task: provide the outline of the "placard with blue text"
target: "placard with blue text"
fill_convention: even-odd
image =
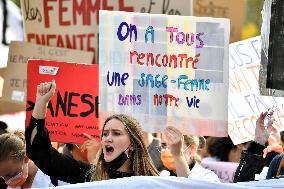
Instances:
[[[228,19],[181,16],[153,15],[144,13],[130,13],[115,11],[100,11],[99,41],[100,57],[99,61],[100,71],[100,116],[105,117],[114,113],[124,113],[132,116],[139,120],[144,130],[152,132],[162,131],[167,125],[172,125],[187,133],[204,135],[223,136],[227,135],[228,107],[228,59],[229,31],[230,25]]]

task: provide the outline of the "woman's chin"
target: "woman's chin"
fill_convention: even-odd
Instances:
[[[105,155],[104,158],[105,162],[110,162],[114,160],[114,157],[108,156]]]

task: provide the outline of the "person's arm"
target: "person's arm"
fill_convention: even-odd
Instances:
[[[182,133],[177,129],[173,127],[167,127],[165,133],[167,140],[168,144],[170,145],[170,149],[173,156],[176,168],[176,172],[178,177],[188,177],[190,173],[190,170],[188,166],[187,162],[183,153],[183,141],[184,141]]]
[[[37,96],[36,100],[35,107],[32,114],[29,125],[26,129],[25,133],[26,141],[26,149],[27,155],[38,167],[41,170],[46,174],[56,179],[64,181],[70,183],[78,183],[88,181],[90,174],[91,165],[80,162],[73,159],[65,155],[60,154],[58,151],[52,148],[50,139],[48,131],[45,127],[45,117],[46,113],[47,105],[53,95],[55,91],[55,82],[43,83],[37,86]]]
[[[253,149],[253,151],[258,152],[262,151],[260,150],[265,148],[261,145],[256,143],[253,143],[251,147],[247,150],[244,150],[241,154],[240,162],[239,165],[236,170],[234,177],[234,182],[239,182],[252,181],[255,179],[255,175],[256,173],[260,173],[263,167],[260,167],[260,163],[262,158],[262,154],[259,154],[251,152],[249,149]]]
[[[265,117],[267,114],[267,112],[263,113],[261,113],[256,122],[255,135],[254,142],[253,140],[247,150],[242,151],[240,162],[234,176],[234,182],[238,182],[253,181],[255,178],[255,174],[259,174],[262,170],[264,165],[262,164],[263,159],[262,154],[263,156],[263,150],[265,147],[265,143],[267,142],[269,135],[270,132],[274,129],[271,122],[268,126],[267,129],[264,127],[264,121]]]

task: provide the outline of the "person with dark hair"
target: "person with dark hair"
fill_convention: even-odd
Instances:
[[[1,135],[8,132],[7,130],[8,126],[5,122],[1,121],[0,122],[0,135]],[[6,186],[5,181],[3,178],[0,178],[0,188],[2,189],[3,187],[3,189],[7,188],[7,184]]]
[[[5,122],[1,121],[0,122],[0,135],[8,132],[7,130],[8,126]]]
[[[133,118],[123,114],[113,115],[106,119],[102,127],[101,142],[101,147],[98,153],[98,159],[96,165],[92,165],[81,162],[60,153],[51,147],[48,131],[45,127],[45,119],[48,103],[54,94],[56,86],[55,81],[51,82],[47,82],[39,84],[37,87],[36,101],[29,125],[26,129],[27,150],[27,154],[43,172],[52,177],[72,184],[92,181],[112,179],[124,177],[144,175],[145,176],[155,176],[159,174],[152,162],[146,147],[143,141],[142,131],[138,122]]]
[[[165,169],[165,168],[162,161],[161,160],[161,149],[162,151],[161,140],[158,138],[154,137],[152,133],[147,132],[143,132],[143,138],[144,142],[147,147],[148,151],[153,162],[158,171],[161,171]]]
[[[274,157],[270,163],[266,178],[266,179],[270,179],[275,178],[281,176],[283,176],[284,174],[284,154],[282,153],[283,154],[279,154]]]
[[[245,148],[245,144],[234,145],[230,137],[208,137],[206,141],[206,146],[207,152],[209,156],[202,159],[202,162],[213,161],[235,162],[239,162],[241,151]]]

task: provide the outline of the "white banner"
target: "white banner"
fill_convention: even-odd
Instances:
[[[126,178],[91,182],[87,183],[68,185],[56,187],[56,188],[61,189],[171,189],[175,188],[182,189],[259,189],[259,185],[263,189],[280,188],[284,186],[284,179],[275,180],[271,180],[258,182],[246,183],[216,183],[208,182],[200,180],[191,179],[180,177],[166,177],[158,176],[154,177],[146,176],[137,176],[135,177]]]

